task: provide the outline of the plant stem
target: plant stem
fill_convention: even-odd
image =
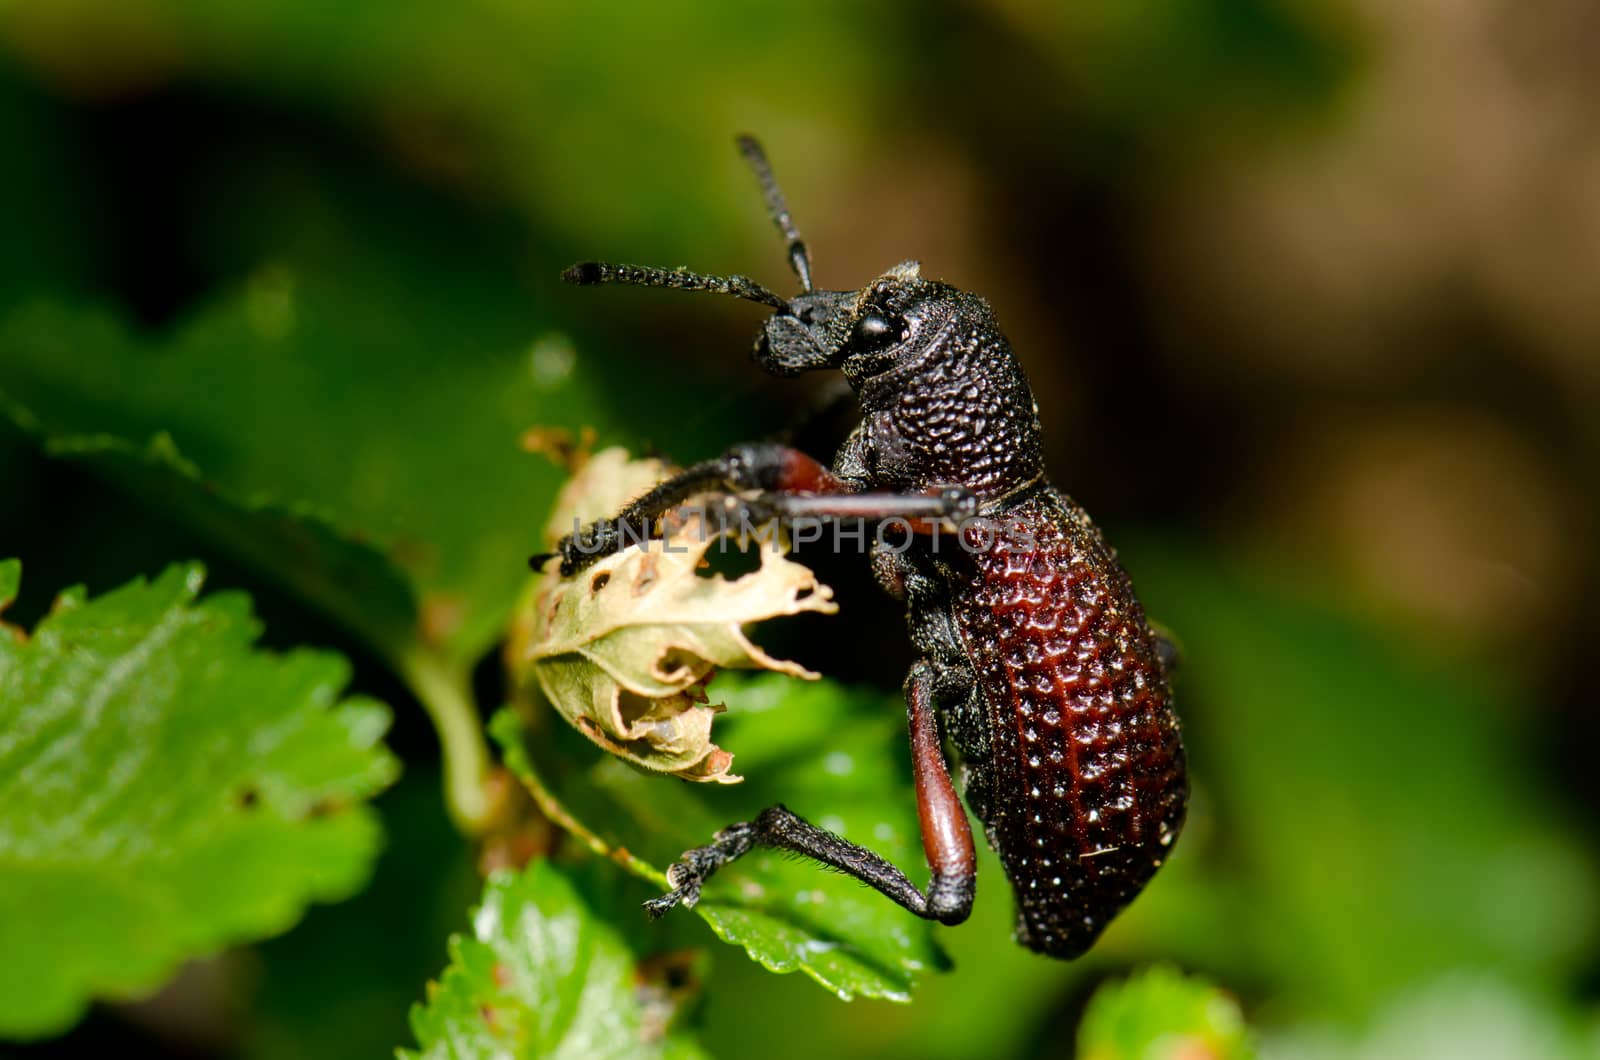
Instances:
[[[623,848],[612,846],[577,819],[545,784],[528,752],[522,719],[512,707],[502,710],[490,723],[490,730],[502,749],[505,763],[529,793],[540,812],[554,824],[581,842],[595,855],[612,860],[634,876],[663,888],[669,887],[665,873]]]
[[[663,888],[669,887],[665,873],[623,848],[611,846],[575,818],[546,786],[531,767],[520,773],[520,779],[542,813],[558,826],[579,840],[595,855],[612,860],[634,876]]]
[[[471,836],[483,834],[494,811],[486,784],[490,766],[489,752],[467,674],[427,652],[408,652],[399,662],[400,672],[429,715],[441,742],[446,806],[458,829]]]

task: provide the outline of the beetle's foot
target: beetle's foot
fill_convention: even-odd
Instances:
[[[668,881],[673,889],[665,894],[644,902],[643,907],[650,920],[658,919],[680,903],[690,909],[698,902],[704,877],[691,871],[685,871],[688,867],[680,861],[668,869]]]
[[[703,884],[717,870],[747,852],[753,844],[755,829],[751,824],[740,822],[717,833],[711,844],[687,851],[667,870],[667,881],[672,890],[663,895],[643,902],[643,907],[649,919],[657,919],[679,904],[692,908],[698,902]]]
[[[619,518],[596,521],[561,539],[555,549],[561,558],[560,573],[561,577],[570,577],[606,557],[621,551],[628,545],[644,540],[644,532]]]
[[[617,550],[620,537],[611,521],[600,521],[586,526],[562,538],[555,548],[561,559],[559,573],[562,578],[570,577],[607,555]]]
[[[680,888],[676,888],[663,895],[644,901],[642,905],[647,917],[651,920],[659,919],[681,902],[691,908],[698,899],[698,889],[693,896],[687,894]]]

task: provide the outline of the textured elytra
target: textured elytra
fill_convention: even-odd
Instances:
[[[986,709],[988,760],[969,763],[967,796],[1012,879],[1017,901],[1019,942],[1058,957],[1073,957],[1088,949],[1111,919],[1136,896],[1168,855],[1183,822],[1187,789],[1179,729],[1158,647],[1126,573],[1084,512],[1060,493],[1044,485],[1005,510],[987,547],[973,553],[974,575],[953,592],[953,611]]]

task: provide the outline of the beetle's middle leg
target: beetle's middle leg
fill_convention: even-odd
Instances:
[[[630,502],[617,516],[578,528],[558,544],[562,576],[570,576],[604,557],[653,536],[658,518],[698,493],[756,494],[735,502],[748,522],[755,524],[775,519],[817,517],[930,520],[973,514],[977,502],[971,492],[957,486],[920,495],[860,491],[857,484],[836,475],[813,458],[793,448],[773,443],[737,446],[720,457],[691,466]]]
[[[962,678],[922,660],[912,668],[905,685],[915,781],[923,845],[933,875],[925,891],[920,891],[899,869],[879,855],[812,824],[780,805],[769,807],[752,820],[723,829],[709,845],[688,851],[667,873],[673,890],[644,904],[651,917],[660,916],[680,902],[691,906],[698,901],[702,885],[713,873],[757,847],[772,847],[805,856],[838,870],[870,886],[918,916],[954,925],[968,918],[975,893],[975,851],[970,827],[952,782],[940,742],[935,698],[966,693],[955,686]]]

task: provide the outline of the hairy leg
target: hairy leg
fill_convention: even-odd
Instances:
[[[697,902],[704,882],[719,869],[759,846],[781,849],[821,862],[869,885],[918,916],[948,924],[962,923],[969,915],[975,892],[975,852],[970,828],[956,793],[940,745],[934,692],[951,683],[940,681],[933,665],[925,661],[916,664],[905,682],[915,782],[924,850],[933,873],[927,889],[919,891],[903,872],[879,855],[809,823],[780,804],[764,810],[752,821],[735,824],[719,832],[710,844],[688,851],[667,873],[673,890],[644,904],[647,913],[656,918],[680,903],[691,906]]]

